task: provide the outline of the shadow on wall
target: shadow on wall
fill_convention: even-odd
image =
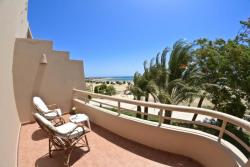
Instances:
[[[83,65],[82,61],[76,61],[70,60],[67,52],[58,51],[54,51],[51,41],[36,40],[26,39],[20,39],[16,39],[14,55],[13,66],[13,80],[15,97],[19,118],[22,123],[33,121],[32,112],[34,112],[34,108],[32,102],[33,96],[39,96],[44,99],[47,104],[58,104],[61,109],[64,113],[69,111],[71,107],[72,103],[72,89],[74,88],[83,89],[84,78],[83,77]],[[46,60],[47,64],[43,64],[43,55],[46,55]]]
[[[39,96],[40,92],[40,90],[43,79],[46,68],[47,67],[46,64],[40,64],[37,70],[36,75],[34,82],[34,86],[32,92],[32,97],[37,96]],[[32,98],[31,101],[32,102]],[[30,104],[32,105],[34,104]]]
[[[20,91],[25,91],[27,94],[22,97],[23,99],[20,99],[20,96],[17,95],[15,96],[17,105],[18,105],[18,110],[20,106],[21,107],[23,106],[21,105],[26,105],[28,103],[29,106],[32,106],[32,112],[36,111],[35,110],[35,108],[33,106],[32,98],[35,96],[39,96],[40,92],[40,88],[41,88],[44,76],[46,69],[46,64],[42,64],[38,63],[38,67],[35,73],[35,77],[32,83],[32,80],[29,81],[31,82],[30,85],[26,85],[27,87],[32,86],[29,88],[33,89],[31,91],[31,95],[32,95],[28,100],[24,98],[26,98],[29,93],[28,88],[27,90],[23,90],[23,89]],[[25,117],[23,112],[18,112],[19,118]],[[17,81],[16,81],[17,84],[21,83]]]

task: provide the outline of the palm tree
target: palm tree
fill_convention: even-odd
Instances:
[[[168,64],[168,68],[166,65],[166,56],[170,49],[167,48],[163,50],[162,54],[157,54],[156,58],[151,60],[150,67],[149,72],[150,70],[152,80],[154,81],[157,88],[152,95],[157,99],[154,100],[167,104],[174,104],[176,105],[190,98],[192,94],[189,89],[185,84],[181,84],[182,75],[188,65],[188,64],[191,59],[191,51],[192,45],[180,40],[174,44],[173,49],[170,54],[170,58]],[[169,111],[165,110],[165,117],[171,117],[173,111]],[[164,123],[171,123],[167,120],[164,120]]]
[[[183,74],[186,69],[191,58],[191,51],[192,45],[187,43],[182,40],[178,40],[174,45],[172,50],[170,54],[170,58],[167,66],[166,60],[169,49],[165,48],[162,53],[158,53],[155,58],[151,59],[149,67],[148,68],[146,60],[144,63],[144,71],[143,75],[137,72],[135,73],[134,78],[134,85],[131,89],[131,91],[134,95],[135,99],[140,100],[143,95],[146,101],[148,101],[149,95],[152,95],[156,103],[158,100],[160,103],[169,104],[174,104],[176,105],[182,102],[191,98],[193,94],[193,90],[186,84],[185,85],[182,79]],[[171,117],[173,111],[169,111],[165,110],[165,117]],[[146,106],[143,111],[148,114],[148,108]],[[137,111],[141,112],[141,107],[137,105]],[[144,113],[144,119],[147,119],[147,115]],[[170,121],[164,120],[165,123],[170,123]],[[141,114],[137,114],[137,117],[141,117]]]
[[[210,94],[211,90],[218,89],[219,89],[219,85],[215,83],[211,83],[207,77],[207,75],[201,71],[199,66],[195,63],[192,63],[192,64],[188,66],[188,68],[184,71],[182,79],[185,81],[185,86],[188,87],[190,93],[192,93],[192,98],[190,98],[190,103],[192,102],[194,98],[199,98],[199,101],[197,107],[199,108],[203,107],[202,106],[203,101],[207,98],[209,99],[211,95]],[[192,120],[193,121],[195,121],[198,115],[199,114],[194,114]]]
[[[149,100],[149,96],[151,95],[155,95],[155,90],[157,89],[155,83],[152,79],[152,75],[150,71],[150,67],[147,66],[147,61],[144,61],[144,71],[143,75],[144,85],[143,83],[141,89],[143,90],[144,94],[145,101],[148,102]],[[144,113],[145,113],[143,118],[146,120],[148,119],[148,107],[145,106],[144,109]]]
[[[147,67],[146,66],[146,62],[144,62],[144,71],[143,75],[137,72],[134,75],[134,84],[131,88],[131,91],[134,96],[135,99],[140,101],[141,97],[144,97],[146,102],[147,101],[149,100],[149,95],[154,92],[155,88],[153,87],[155,86],[151,80],[150,82],[150,75]],[[148,107],[144,107],[144,115],[143,117],[146,121],[148,118]],[[141,112],[141,106],[137,106],[137,111],[140,112]],[[141,114],[139,113],[138,112],[136,116],[139,118],[141,118]]]
[[[132,94],[134,95],[134,99],[137,100],[141,100],[141,98],[144,94],[143,90],[142,89],[142,84],[144,83],[142,75],[140,73],[136,72],[134,75],[134,76],[133,80],[134,84],[130,89]],[[138,105],[137,107],[137,111],[136,116],[137,118],[141,118],[141,114],[137,112],[141,112],[141,106]]]
[[[199,99],[199,101],[197,107],[200,108],[201,108],[202,104],[204,100],[207,96],[208,94],[205,90],[205,82],[203,82],[204,77],[203,73],[201,73],[200,74],[199,69],[195,63],[191,64],[190,64],[183,73],[183,77],[182,78],[185,82],[186,86],[189,86],[190,92],[193,92],[192,96],[189,100],[189,106],[194,100],[194,99],[198,97]],[[192,120],[193,121],[195,121],[198,115],[199,114],[194,114]]]

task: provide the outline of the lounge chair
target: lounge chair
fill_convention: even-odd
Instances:
[[[33,97],[33,103],[37,111],[47,119],[50,120],[56,119],[54,118],[59,117],[62,115],[61,109],[55,104],[50,105],[46,105],[43,100],[39,97]]]
[[[49,156],[52,157],[52,152],[54,151],[58,151],[63,150],[65,154],[65,158],[64,165],[66,165],[69,167],[69,162],[71,153],[74,148],[79,147],[87,147],[88,149],[87,151],[91,150],[90,149],[86,135],[86,133],[90,131],[82,125],[78,125],[70,122],[66,123],[65,122],[62,117],[60,117],[61,121],[61,125],[57,126],[55,126],[49,121],[44,117],[38,113],[34,113],[33,115],[35,119],[41,128],[45,131],[49,138]]]

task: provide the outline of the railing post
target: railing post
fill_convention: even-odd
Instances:
[[[221,125],[220,132],[218,138],[218,142],[221,142],[221,138],[222,138],[227,124],[227,121],[223,120],[222,127]]]
[[[120,101],[118,101],[118,115],[122,114],[121,113],[120,105]]]
[[[162,120],[163,110],[161,108],[159,112],[158,111],[159,122],[159,126],[161,126],[163,119]]]

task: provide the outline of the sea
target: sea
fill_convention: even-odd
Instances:
[[[133,76],[114,76],[110,77],[86,77],[86,79],[93,80],[98,80],[113,81],[133,81]]]

